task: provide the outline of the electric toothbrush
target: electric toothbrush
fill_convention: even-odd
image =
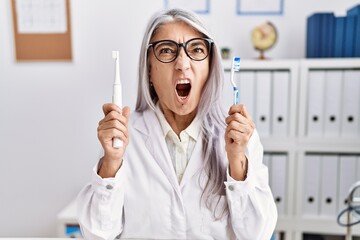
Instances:
[[[122,88],[120,78],[119,58],[119,51],[112,51],[112,56],[114,60],[115,58],[115,77],[113,87],[113,93],[112,102],[121,108],[122,106]],[[121,148],[123,145],[123,141],[118,138],[114,138],[113,141],[113,147],[119,149],[117,148]]]
[[[234,104],[238,104],[239,103],[238,88],[236,84],[235,85],[234,76],[234,72],[236,71],[240,71],[240,57],[234,57],[232,62],[231,71],[231,82],[233,86],[234,94]]]

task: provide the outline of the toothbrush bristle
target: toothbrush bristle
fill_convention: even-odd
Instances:
[[[119,55],[119,52],[117,51],[112,51],[112,55],[113,59],[117,59]]]
[[[240,57],[234,57],[233,62],[233,67],[235,71],[239,71],[240,69]]]

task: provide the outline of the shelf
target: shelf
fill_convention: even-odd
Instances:
[[[300,151],[318,153],[350,153],[359,154],[360,152],[360,140],[358,139],[340,139],[342,138],[334,139],[321,139],[299,138],[298,140],[298,144],[297,144]]]
[[[305,218],[305,217],[298,221],[296,225],[296,230],[299,231],[307,233],[325,234],[332,235],[345,235],[346,233],[346,227],[343,227],[337,224],[336,219],[329,219],[317,217],[311,217]],[[356,225],[351,228],[351,231],[354,236],[360,236],[360,226]]]

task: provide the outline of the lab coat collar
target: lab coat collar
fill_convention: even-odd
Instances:
[[[165,140],[161,126],[157,117],[154,111],[149,109],[141,113],[143,116],[139,118],[135,121],[133,126],[144,135],[145,141],[146,146],[159,166],[167,177],[176,192],[182,200],[181,194],[181,190],[185,185],[193,176],[201,170],[203,161],[202,146],[202,138],[200,133],[194,149],[179,186],[178,180],[174,171],[173,165]],[[164,162],[164,156],[166,157]]]

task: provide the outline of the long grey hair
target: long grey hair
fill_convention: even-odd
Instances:
[[[222,194],[224,196],[224,181],[226,181],[226,169],[225,158],[219,138],[223,136],[225,128],[225,115],[221,103],[220,95],[223,84],[223,70],[219,51],[215,43],[211,50],[209,65],[210,71],[202,93],[197,112],[197,116],[202,120],[202,124],[203,142],[203,150],[204,160],[203,167],[208,178],[207,182],[203,188],[202,198],[209,209],[213,206],[214,201],[218,203]],[[149,81],[148,46],[150,41],[160,26],[173,21],[181,21],[186,23],[208,38],[212,38],[210,34],[201,21],[197,16],[189,12],[179,9],[172,9],[155,14],[150,21],[147,27],[142,43],[139,62],[139,73],[138,94],[136,107],[136,111],[142,112],[149,108],[155,109],[155,105],[158,99],[154,89],[150,86]],[[225,208],[223,213],[227,212],[227,208]]]

